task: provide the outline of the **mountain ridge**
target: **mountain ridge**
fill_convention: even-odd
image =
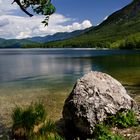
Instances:
[[[140,0],[133,0],[132,2],[119,10],[113,13],[105,20],[100,24],[98,26],[87,28],[89,29],[74,31],[70,33],[65,32],[63,33],[56,33],[56,34],[43,37],[36,37],[19,40],[9,40],[13,42],[15,41],[17,46],[21,46],[26,48],[39,47],[45,48],[56,47],[60,48],[65,47],[79,47],[110,48],[140,48]],[[3,40],[1,41],[5,42],[7,41]]]
[[[111,14],[107,19],[97,26],[93,28],[81,35],[72,39],[70,39],[62,41],[50,43],[47,44],[48,47],[54,46],[61,47],[67,46],[76,47],[74,46],[81,47],[98,47],[117,48],[121,48],[122,46],[127,48],[129,43],[131,45],[134,47],[135,48],[140,48],[139,43],[140,45],[140,0],[134,0],[129,4],[121,9]],[[134,46],[133,46],[134,44],[139,44]]]
[[[43,37],[37,36],[39,37],[25,38],[28,40],[41,43],[47,43],[45,42],[55,41],[67,39],[75,37],[85,32],[91,28],[87,28],[83,30],[77,30],[70,32],[59,32],[52,35],[48,35]]]
[[[18,39],[8,39],[0,38],[0,48],[20,48],[22,46],[31,45],[35,45],[35,43],[38,43],[38,45],[41,45],[41,43],[46,43],[51,41],[55,41],[67,39],[75,37],[81,34],[90,29],[91,28],[89,28],[82,30],[78,30],[70,32],[59,32],[52,35],[49,35],[42,37],[39,36],[30,38]]]

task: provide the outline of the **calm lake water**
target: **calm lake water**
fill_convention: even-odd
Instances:
[[[33,102],[43,101],[47,110],[48,114],[48,118],[56,120],[62,116],[61,112],[62,112],[64,102],[68,95],[71,91],[74,84],[78,78],[91,71],[91,70],[104,72],[109,74],[120,81],[126,88],[133,98],[140,104],[140,51],[136,50],[135,51],[113,50],[106,50],[84,49],[0,49],[0,123],[3,123],[9,126],[11,125],[11,112],[16,105],[19,105],[23,107]]]
[[[15,89],[19,90],[30,89],[45,88],[51,92],[52,90],[53,92],[67,89],[71,89],[75,82],[77,78],[78,78],[91,71],[91,70],[105,72],[111,75],[118,80],[129,89],[131,87],[136,87],[137,94],[140,90],[140,51],[136,50],[135,51],[119,50],[105,50],[83,49],[1,49],[0,52],[0,94],[8,94],[10,90]]]

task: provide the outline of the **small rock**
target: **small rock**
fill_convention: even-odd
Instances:
[[[126,134],[127,137],[130,137],[132,135],[130,134]]]

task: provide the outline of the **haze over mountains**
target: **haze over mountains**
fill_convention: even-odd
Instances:
[[[38,37],[30,38],[19,40],[14,39],[12,40],[8,40],[0,39],[0,46],[3,47],[17,47],[26,46],[27,48],[34,47],[96,47],[103,48],[101,47],[114,48],[123,47],[125,46],[130,47],[130,45],[134,47],[135,48],[140,48],[140,0],[133,0],[133,2],[121,9],[117,11],[112,14],[104,21],[99,25],[95,27],[92,27],[88,29],[80,31],[80,30],[69,33],[57,33],[53,35],[42,37]],[[50,43],[45,43],[48,42]]]

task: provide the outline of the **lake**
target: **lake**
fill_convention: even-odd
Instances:
[[[106,50],[84,49],[0,49],[0,94],[1,100],[0,106],[2,110],[3,104],[7,104],[5,108],[10,104],[16,104],[17,102],[21,102],[25,99],[24,103],[30,99],[30,100],[34,97],[39,95],[39,94],[43,96],[48,93],[51,94],[68,94],[71,90],[77,78],[79,78],[85,74],[93,70],[95,71],[99,71],[107,73],[111,75],[115,78],[119,80],[128,90],[132,94],[140,94],[140,50]]]

